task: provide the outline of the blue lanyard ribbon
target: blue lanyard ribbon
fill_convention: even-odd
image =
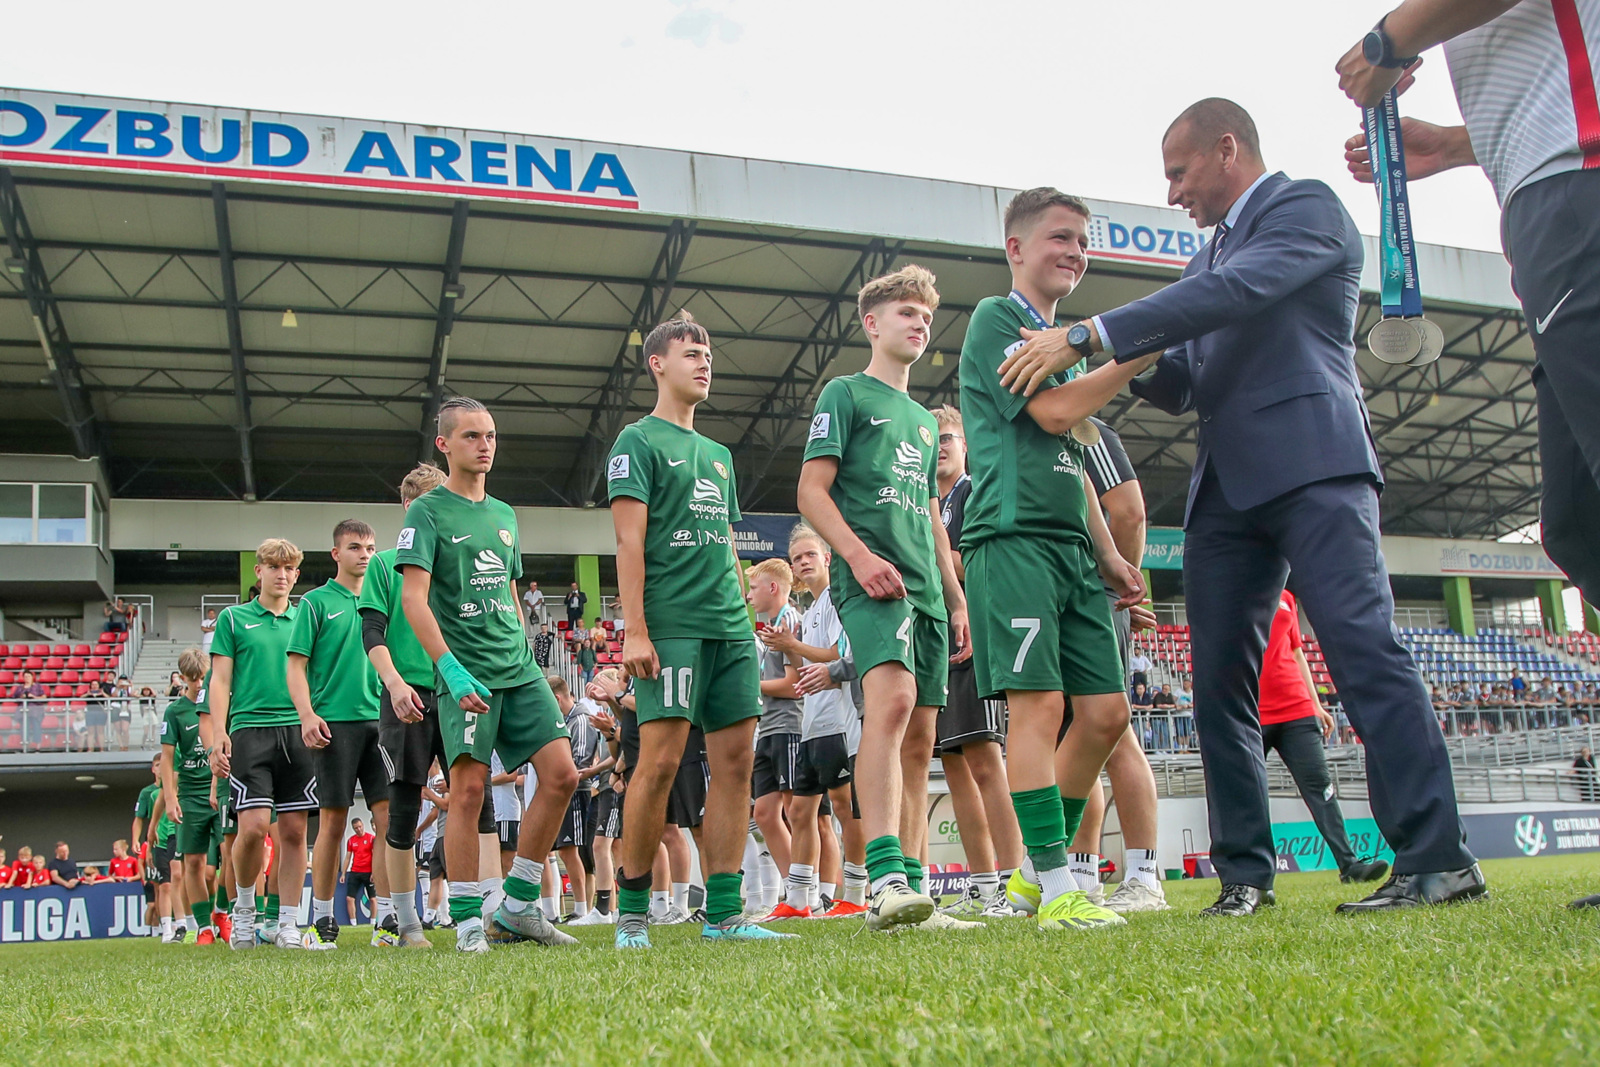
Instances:
[[[1391,89],[1375,107],[1364,109],[1364,129],[1380,205],[1381,302],[1383,316],[1420,316],[1423,310],[1412,230],[1403,146],[1395,94]]]
[[[1053,328],[1053,323],[1047,322],[1040,312],[1036,309],[1026,297],[1014,288],[1007,297],[1020,307],[1033,323],[1035,329],[1042,330]]]

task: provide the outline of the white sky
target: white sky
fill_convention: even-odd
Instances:
[[[1221,0],[1196,3],[1150,0],[1105,4],[1032,0],[904,3],[833,0],[781,5],[770,0],[623,0],[567,5],[487,0],[219,4],[157,0],[136,4],[87,0],[74,4],[16,3],[6,13],[7,56],[0,82],[14,87],[542,134],[868,169],[1015,187],[1052,184],[1081,195],[1146,204],[1165,203],[1158,140],[1173,116],[1196,98],[1221,94],[1247,107],[1259,125],[1268,167],[1328,181],[1341,194],[1363,232],[1376,232],[1372,190],[1348,179],[1341,142],[1358,129],[1358,113],[1338,92],[1332,65],[1396,0],[1355,0],[1333,4]],[[1482,172],[1462,169],[1412,188],[1418,239],[1499,251],[1498,210]],[[1402,111],[1442,122],[1459,123],[1443,55],[1433,52]]]

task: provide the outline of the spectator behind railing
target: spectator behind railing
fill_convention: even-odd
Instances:
[[[118,882],[133,882],[142,881],[142,872],[139,858],[130,854],[128,840],[119,838],[113,845],[113,855],[108,865],[107,880]]]
[[[123,598],[119,597],[112,601],[105,601],[103,608],[103,614],[105,621],[103,632],[117,633],[127,631],[131,610]]]
[[[64,841],[58,841],[55,847],[55,858],[49,861],[47,865],[51,884],[70,891],[78,888],[82,881],[78,865],[70,857],[70,846]]]
[[[1592,751],[1589,746],[1583,746],[1572,765],[1574,775],[1578,781],[1579,796],[1581,801],[1589,803],[1600,801],[1600,783],[1597,783],[1596,766]]]

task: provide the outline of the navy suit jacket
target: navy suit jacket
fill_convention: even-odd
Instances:
[[[1209,244],[1195,255],[1178,281],[1151,295],[1100,316],[1118,361],[1166,348],[1147,380],[1131,383],[1131,392],[1172,415],[1194,411],[1199,417],[1197,454],[1185,514],[1185,526],[1208,463],[1213,469],[1228,505],[1243,511],[1302,486],[1333,477],[1369,474],[1381,488],[1382,475],[1354,359],[1359,282],[1365,251],[1355,225],[1332,190],[1320,180],[1291,180],[1278,172],[1257,187],[1212,263]]]

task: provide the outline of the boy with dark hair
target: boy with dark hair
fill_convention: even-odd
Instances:
[[[184,922],[196,935],[196,944],[214,944],[217,932],[212,925],[212,899],[206,888],[205,871],[206,858],[220,835],[218,812],[211,805],[212,774],[205,744],[199,733],[200,712],[196,703],[209,660],[198,648],[188,648],[179,656],[178,666],[185,688],[167,705],[160,728],[162,784],[165,796],[176,799],[166,807],[177,828],[173,855],[181,861],[183,876],[181,886],[193,917]]]

